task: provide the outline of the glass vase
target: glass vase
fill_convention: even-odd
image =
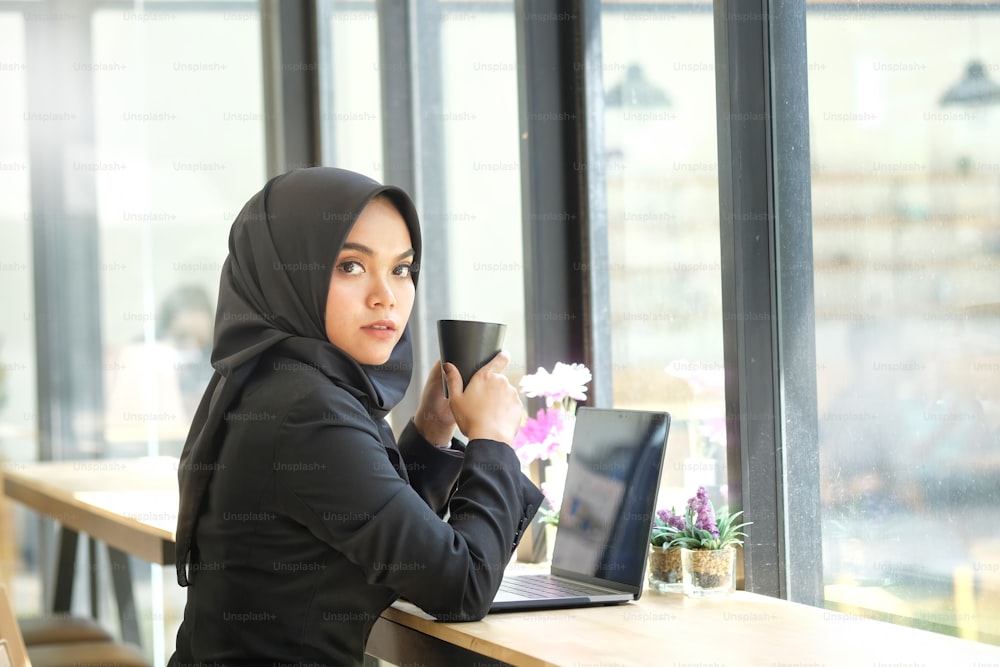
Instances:
[[[683,591],[681,556],[681,547],[650,546],[648,564],[648,581],[650,589],[663,593],[679,593]]]
[[[712,597],[728,595],[734,590],[735,572],[735,548],[727,547],[719,550],[699,549],[682,549],[681,558],[683,586],[683,593],[690,597]]]
[[[546,560],[551,562],[553,557],[555,540],[557,528],[557,525],[549,523],[545,523],[544,527],[546,550]]]

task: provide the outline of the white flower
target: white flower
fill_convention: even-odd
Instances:
[[[535,374],[525,375],[520,382],[520,387],[523,393],[529,397],[544,396],[549,406],[562,401],[567,397],[577,401],[585,400],[587,388],[586,384],[592,380],[592,373],[584,364],[567,364],[557,361],[551,374],[543,368],[539,368]]]

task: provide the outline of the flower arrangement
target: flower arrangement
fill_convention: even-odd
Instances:
[[[728,547],[741,545],[746,534],[740,530],[752,522],[736,523],[742,512],[730,514],[727,507],[716,513],[711,501],[707,496],[706,490],[703,486],[688,500],[686,511],[681,523],[672,511],[664,513],[664,517],[657,516],[651,535],[651,544],[654,538],[663,543],[694,550],[720,550]]]
[[[513,442],[513,447],[522,463],[527,464],[536,459],[549,460],[553,455],[568,454],[571,447],[577,402],[586,399],[587,384],[593,379],[590,370],[582,364],[567,364],[557,361],[551,373],[540,367],[536,373],[523,376],[520,381],[520,389],[526,397],[544,397],[546,405],[537,411],[536,416],[525,419]]]
[[[678,516],[672,508],[670,510],[662,509],[658,510],[654,518],[650,538],[650,545],[657,547],[668,548],[673,545],[673,536],[685,528],[685,518],[679,515]]]
[[[658,510],[654,517],[650,536],[649,573],[649,583],[652,588],[661,592],[678,592],[681,588],[682,578],[680,548],[674,548],[673,541],[673,535],[678,531],[683,530],[685,523],[684,517],[676,514],[672,508],[670,510],[662,509]]]
[[[661,592],[683,592],[687,595],[701,597],[727,594],[733,585],[734,546],[741,545],[746,534],[740,530],[750,522],[736,523],[742,512],[730,514],[726,508],[717,513],[707,495],[705,487],[701,485],[693,497],[689,498],[684,515],[678,515],[673,509],[657,511],[650,534],[650,587]]]
[[[541,484],[541,489],[545,495],[547,506],[539,510],[539,517],[542,522],[551,525],[558,525],[558,512],[563,491],[566,458],[571,450],[577,403],[586,399],[587,384],[592,380],[592,373],[584,364],[567,364],[557,361],[551,373],[540,367],[536,373],[523,376],[519,385],[522,393],[529,398],[544,397],[546,406],[538,410],[534,417],[526,416],[512,444],[522,464],[526,465],[535,460],[549,461],[550,468],[561,468],[562,475],[552,474],[549,480]]]

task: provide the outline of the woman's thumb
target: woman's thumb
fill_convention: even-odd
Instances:
[[[448,397],[455,395],[462,395],[464,391],[464,384],[461,375],[456,367],[451,362],[444,362],[442,365],[446,386],[446,393]]]

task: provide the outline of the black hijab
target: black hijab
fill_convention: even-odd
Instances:
[[[421,250],[418,216],[408,195],[398,188],[381,184],[360,174],[336,168],[314,167],[294,170],[272,179],[246,203],[231,227],[228,256],[221,271],[212,362],[215,370],[195,414],[181,455],[178,473],[180,500],[176,537],[176,566],[179,585],[188,586],[187,567],[192,554],[195,526],[205,492],[219,456],[222,438],[218,432],[226,414],[265,351],[273,350],[316,367],[361,400],[375,418],[382,418],[404,396],[412,374],[412,347],[408,326],[385,364],[378,366],[362,365],[329,342],[325,333],[325,308],[330,278],[337,256],[362,209],[376,196],[384,193],[397,208],[407,224],[415,253],[411,275],[417,280]]]

